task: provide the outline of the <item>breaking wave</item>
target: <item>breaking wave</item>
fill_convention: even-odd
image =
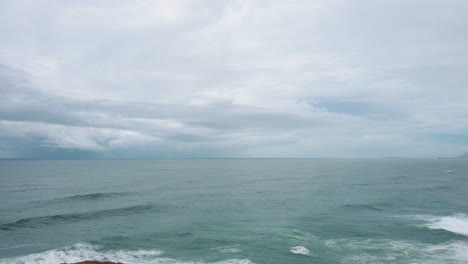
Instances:
[[[462,235],[468,236],[468,215],[464,214],[456,214],[451,216],[435,217],[425,219],[430,222],[427,225],[428,228],[438,230],[443,230]]]
[[[306,247],[302,246],[293,246],[295,247],[291,247],[290,250],[291,253],[303,255],[308,256],[310,255],[310,252]]]
[[[114,250],[104,251],[100,250],[100,247],[82,243],[71,246],[47,251],[40,253],[5,259],[0,259],[0,264],[38,264],[73,263],[88,260],[105,261],[122,262],[126,264],[203,264],[203,262],[185,262],[170,258],[165,258],[160,256],[164,252],[157,250]],[[213,262],[210,264],[252,264],[254,263],[247,259],[230,259],[217,262]]]

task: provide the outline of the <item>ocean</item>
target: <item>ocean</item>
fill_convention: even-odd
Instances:
[[[102,260],[117,261],[127,264],[164,264],[215,263],[219,264],[332,263],[468,263],[468,160],[404,159],[148,159],[144,160],[0,160],[0,264],[55,264],[88,260]]]

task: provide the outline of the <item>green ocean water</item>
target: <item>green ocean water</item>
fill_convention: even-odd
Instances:
[[[272,264],[285,263],[468,263],[468,160],[403,159],[159,159],[155,160],[78,160],[58,161],[36,160],[0,160],[0,264],[62,263],[89,260],[121,261],[127,264],[166,263]]]

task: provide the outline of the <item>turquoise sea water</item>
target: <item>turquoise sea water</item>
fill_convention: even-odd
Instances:
[[[101,260],[120,261],[127,264],[204,263],[234,264],[265,263],[468,263],[468,198],[468,160],[371,159],[224,159],[162,160],[94,160],[78,161],[0,160],[0,264],[23,263],[45,263],[49,264],[87,260]]]

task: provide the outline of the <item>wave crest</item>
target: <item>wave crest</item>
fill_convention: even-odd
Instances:
[[[291,247],[290,251],[291,253],[303,255],[308,256],[310,255],[310,252],[306,247],[302,246],[293,246],[295,247]]]
[[[385,205],[383,204],[344,204],[346,205],[342,205],[341,207],[347,210],[353,211],[362,210],[382,211],[384,211],[385,210],[380,207],[381,206]]]
[[[138,205],[128,207],[87,212],[79,213],[75,213],[54,215],[25,218],[18,220],[14,222],[2,224],[0,226],[0,230],[9,231],[13,231],[19,228],[35,228],[39,226],[46,226],[53,225],[59,223],[64,223],[97,218],[124,215],[146,212],[154,208],[154,205]]]
[[[87,260],[106,261],[122,262],[126,264],[204,264],[201,262],[184,262],[169,258],[159,257],[164,252],[157,250],[122,250],[100,251],[100,247],[82,243],[77,244],[59,249],[50,250],[45,252],[13,258],[4,259],[0,259],[0,264],[43,264],[66,263],[73,263]],[[254,263],[247,259],[230,259],[212,263],[210,264],[252,264]]]
[[[449,216],[437,217],[426,219],[430,222],[427,226],[428,228],[438,230],[443,230],[462,235],[467,236],[468,236],[468,215],[464,214],[455,214],[457,215]]]
[[[110,198],[115,197],[128,195],[130,193],[124,192],[109,192],[107,193],[98,193],[80,194],[61,198],[57,198],[49,201],[52,202],[66,202],[75,201],[98,200],[106,198]]]

